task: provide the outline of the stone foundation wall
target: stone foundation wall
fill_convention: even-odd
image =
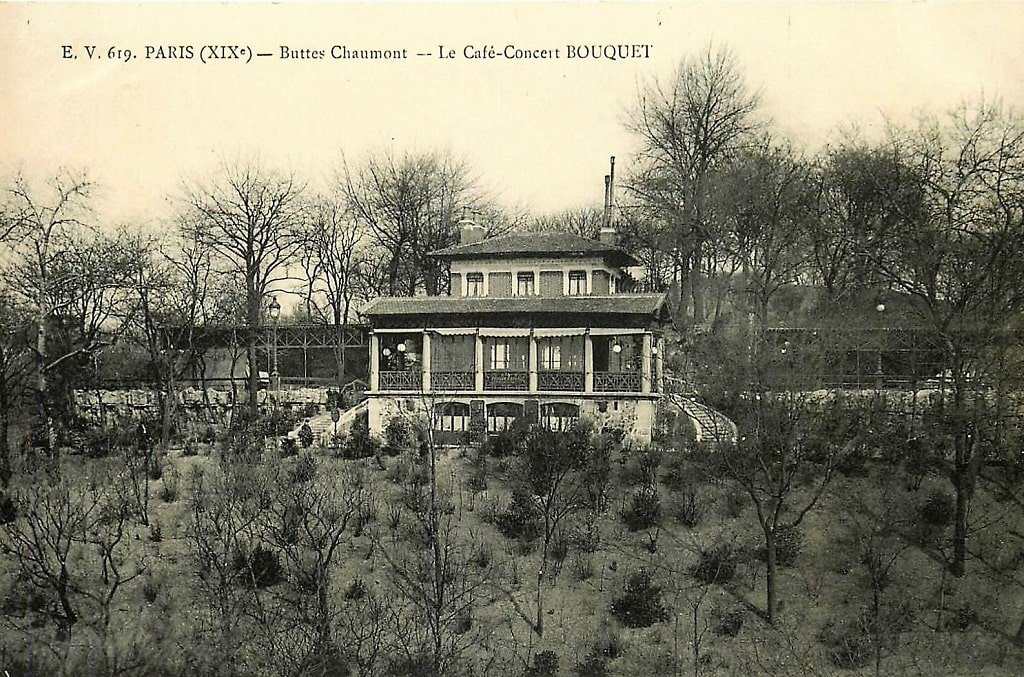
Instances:
[[[657,403],[657,398],[644,398],[611,399],[547,396],[528,398],[514,398],[507,396],[457,396],[449,398],[438,397],[427,399],[422,397],[370,396],[368,400],[369,427],[372,434],[383,438],[389,421],[396,416],[411,417],[424,417],[429,406],[443,402],[460,402],[470,406],[471,417],[483,417],[487,405],[500,402],[516,402],[524,405],[524,411],[531,419],[536,417],[540,406],[550,403],[566,403],[578,406],[581,419],[592,423],[595,428],[607,427],[620,429],[626,432],[626,439],[636,444],[647,444],[651,441]],[[486,426],[485,422],[473,420],[469,425]]]

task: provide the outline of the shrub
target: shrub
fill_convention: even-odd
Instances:
[[[540,527],[538,521],[539,517],[534,506],[526,495],[518,491],[514,493],[507,509],[499,515],[496,521],[497,528],[505,537],[530,542],[537,538],[540,532]]]
[[[182,455],[188,457],[198,456],[198,442],[193,439],[188,439],[185,443],[182,449]]]
[[[7,524],[12,522],[15,520],[17,513],[15,505],[9,496],[4,493],[0,493],[0,524]]]
[[[681,524],[690,528],[696,527],[702,520],[706,513],[706,508],[698,494],[692,488],[682,491],[681,493],[672,504],[672,516]]]
[[[837,667],[843,669],[854,669],[864,667],[869,663],[872,653],[872,641],[870,636],[854,623],[843,621],[830,620],[819,634],[818,639],[826,647],[829,660]]]
[[[939,490],[935,490],[923,501],[919,508],[919,514],[922,521],[927,524],[936,527],[945,527],[952,521],[954,509],[952,498],[946,492]]]
[[[342,451],[344,458],[355,459],[376,456],[379,451],[379,445],[370,433],[368,417],[368,412],[364,411],[357,416],[352,425],[348,436],[343,443]]]
[[[299,450],[298,441],[294,438],[289,436],[281,437],[281,443],[280,447],[282,457],[291,457],[297,455]]]
[[[630,575],[623,594],[612,602],[611,613],[628,628],[637,628],[648,627],[654,623],[667,619],[668,613],[661,601],[661,588],[653,584],[649,572],[641,570]]]
[[[304,421],[298,432],[298,439],[303,449],[308,449],[313,443],[314,439],[314,435],[312,430],[307,421]]]
[[[722,503],[722,512],[725,517],[732,518],[738,518],[742,513],[749,501],[749,498],[743,491],[732,489],[725,494]]]
[[[160,499],[166,503],[171,503],[177,500],[178,494],[178,474],[173,465],[168,464],[162,478],[163,482],[159,492]]]
[[[148,475],[150,480],[156,481],[161,479],[163,475],[163,469],[164,467],[162,455],[154,455],[150,460],[148,471]]]
[[[610,661],[605,657],[597,654],[591,653],[581,662],[576,665],[574,671],[578,677],[606,677],[608,674],[607,663]]]
[[[634,493],[630,505],[623,511],[622,516],[624,522],[630,531],[635,531],[652,527],[661,523],[662,511],[658,491],[652,487],[645,487]]]
[[[292,483],[302,483],[311,481],[315,478],[317,469],[315,459],[307,453],[296,457],[294,464],[289,469],[288,476]]]
[[[158,522],[153,522],[150,526],[149,540],[154,543],[162,541],[162,530]]]
[[[301,416],[304,418],[310,418],[316,416],[320,413],[320,406],[316,403],[308,402],[303,405],[301,412]]]
[[[141,590],[143,597],[147,604],[151,604],[155,603],[158,597],[160,588],[159,583],[151,576],[147,576],[142,586]]]
[[[593,563],[591,557],[584,554],[580,554],[575,557],[573,561],[571,571],[573,579],[580,582],[591,579],[594,573]]]
[[[522,427],[514,426],[495,435],[489,436],[485,439],[480,448],[481,454],[496,458],[502,458],[514,456],[522,439],[523,431]]]
[[[946,629],[958,632],[964,632],[977,622],[977,612],[968,605],[963,605],[958,608],[946,619],[945,624]]]
[[[776,557],[776,563],[781,566],[792,566],[802,549],[803,541],[803,535],[798,527],[785,526],[777,529],[775,533]],[[766,546],[760,546],[757,552],[758,559],[767,563],[767,551]]]
[[[482,569],[488,568],[493,560],[493,550],[490,544],[482,541],[477,546],[470,560],[471,563]]]
[[[259,544],[249,553],[240,552],[236,555],[235,568],[242,574],[244,582],[257,588],[265,588],[279,583],[283,578],[283,571],[279,556],[276,552]]]
[[[735,576],[737,565],[737,555],[731,546],[727,544],[718,544],[709,549],[701,551],[699,561],[690,572],[699,581],[710,584],[714,583],[719,584],[731,581]]]
[[[385,431],[385,438],[384,453],[390,456],[395,456],[419,450],[419,445],[415,429],[405,418],[396,416],[389,421]]]
[[[557,677],[559,660],[557,653],[551,650],[545,650],[534,655],[533,662],[524,673],[524,677]]]
[[[727,608],[716,608],[713,613],[714,621],[713,632],[718,635],[728,637],[736,637],[739,633],[744,623],[746,615],[746,611],[741,607]]]
[[[344,592],[344,598],[347,600],[360,600],[367,596],[368,592],[367,587],[361,578],[355,577],[351,582]]]

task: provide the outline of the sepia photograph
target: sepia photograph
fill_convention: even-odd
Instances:
[[[72,3],[0,2],[0,677],[246,677],[1015,676],[1024,674],[1024,4],[1007,2],[608,2]]]

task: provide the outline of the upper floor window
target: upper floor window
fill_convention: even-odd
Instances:
[[[585,295],[587,292],[587,275],[586,271],[570,271],[568,279],[568,295]]]
[[[484,278],[483,273],[467,273],[465,277],[466,287],[466,296],[484,296]]]
[[[507,370],[509,367],[510,353],[510,346],[508,341],[501,340],[497,340],[491,343],[490,358],[490,370]]]
[[[520,272],[517,276],[517,295],[535,295],[535,278],[533,272]]]
[[[549,340],[540,343],[539,360],[541,370],[561,370],[561,358],[560,343]]]

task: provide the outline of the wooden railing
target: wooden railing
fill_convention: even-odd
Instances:
[[[422,376],[420,372],[408,370],[402,370],[398,371],[379,371],[379,384],[380,390],[419,391],[422,386]]]
[[[542,371],[538,373],[538,390],[543,391],[565,391],[582,392],[584,389],[584,372],[556,371]]]
[[[594,391],[599,392],[641,392],[642,380],[641,374],[634,372],[594,372]]]
[[[485,390],[506,391],[525,391],[529,389],[529,373],[524,371],[489,371],[484,373],[484,384]]]
[[[475,373],[471,371],[435,371],[431,373],[431,389],[435,391],[470,391],[475,389]]]

